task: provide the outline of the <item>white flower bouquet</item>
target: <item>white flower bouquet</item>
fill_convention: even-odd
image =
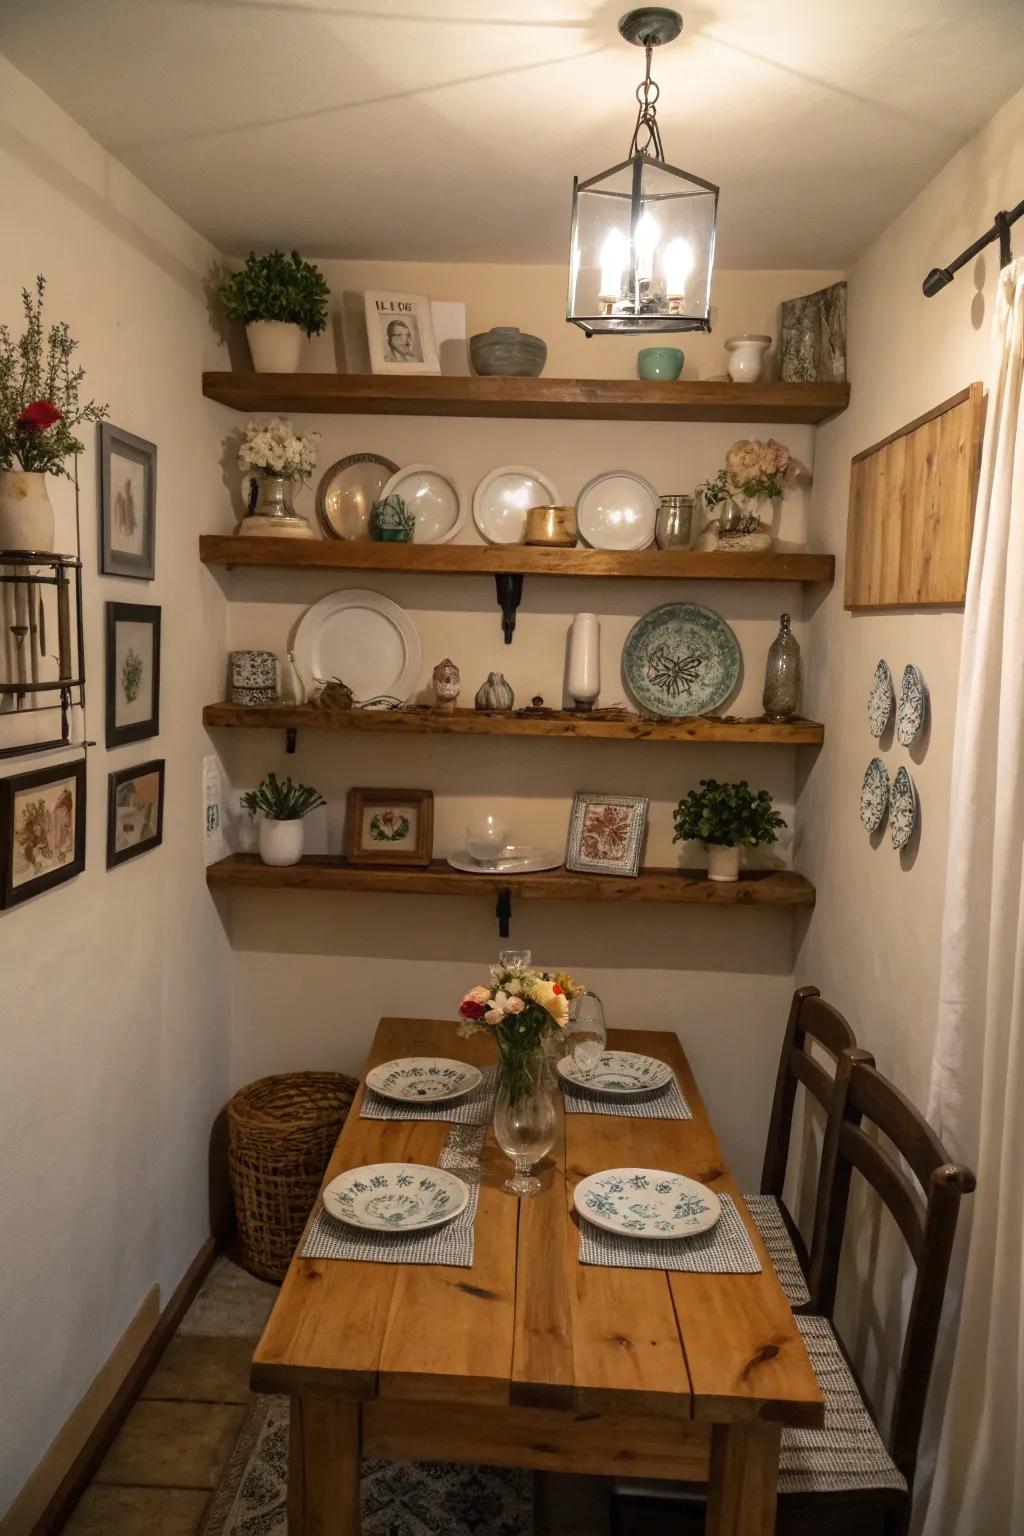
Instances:
[[[238,454],[239,466],[245,473],[278,476],[294,481],[306,481],[315,467],[320,434],[316,432],[298,433],[290,421],[275,418],[267,424],[248,422]]]

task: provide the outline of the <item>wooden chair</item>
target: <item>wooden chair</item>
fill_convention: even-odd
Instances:
[[[856,1036],[847,1021],[836,1009],[822,999],[817,988],[808,986],[798,989],[793,996],[780,1058],[763,1165],[759,1195],[744,1196],[752,1217],[764,1241],[784,1291],[795,1311],[810,1305],[808,1281],[811,1261],[824,1219],[824,1196],[820,1176],[810,1256],[797,1226],[783,1199],[797,1088],[802,1083],[828,1115],[833,1102],[834,1076],[808,1050],[813,1040],[837,1061],[843,1051],[856,1047]]]
[[[918,1448],[961,1197],[973,1191],[976,1179],[969,1169],[950,1163],[940,1142],[919,1111],[856,1050],[840,1056],[835,1083],[835,1103],[823,1150],[821,1180],[827,1191],[824,1226],[810,1273],[812,1300],[822,1314],[795,1317],[826,1398],[826,1420],[822,1430],[783,1430],[777,1528],[781,1536],[907,1536]],[[844,1238],[851,1178],[856,1170],[870,1183],[898,1224],[917,1269],[899,1368],[888,1445],[883,1441],[831,1321]],[[687,1527],[680,1508],[694,1510],[696,1489],[679,1487],[670,1496],[667,1484],[613,1485],[614,1528],[619,1536],[658,1536],[662,1530],[679,1536]],[[865,1122],[883,1133],[889,1147],[866,1129]]]

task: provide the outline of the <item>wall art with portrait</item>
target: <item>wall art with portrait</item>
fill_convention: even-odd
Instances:
[[[634,877],[638,874],[646,830],[649,802],[646,797],[578,791],[574,798],[570,820],[565,868],[574,872]]]
[[[424,296],[373,291],[363,294],[371,369],[374,374],[440,374],[440,364],[434,331],[430,301]]]
[[[156,736],[159,732],[161,610],[158,606],[108,603],[106,607],[106,744],[108,748]]]
[[[151,580],[155,577],[156,470],[157,445],[104,421],[99,427],[100,521],[100,571],[105,574]]]
[[[162,841],[165,763],[162,758],[108,774],[107,868],[112,868],[160,845]]]
[[[430,863],[433,849],[433,793],[429,790],[361,788],[348,790],[344,839],[344,853],[350,864],[424,867]]]
[[[6,908],[48,890],[82,872],[85,862],[86,771],[84,758],[0,780],[0,908]]]

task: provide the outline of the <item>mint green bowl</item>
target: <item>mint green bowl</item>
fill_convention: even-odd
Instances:
[[[684,354],[680,349],[672,347],[650,347],[639,350],[637,357],[637,370],[640,378],[646,380],[673,381],[679,378],[684,364]]]

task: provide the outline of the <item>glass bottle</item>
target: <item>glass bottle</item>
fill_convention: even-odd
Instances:
[[[770,646],[767,659],[763,697],[763,708],[767,720],[778,723],[786,721],[796,713],[800,701],[801,671],[800,646],[791,631],[790,615],[782,613],[778,635]]]

